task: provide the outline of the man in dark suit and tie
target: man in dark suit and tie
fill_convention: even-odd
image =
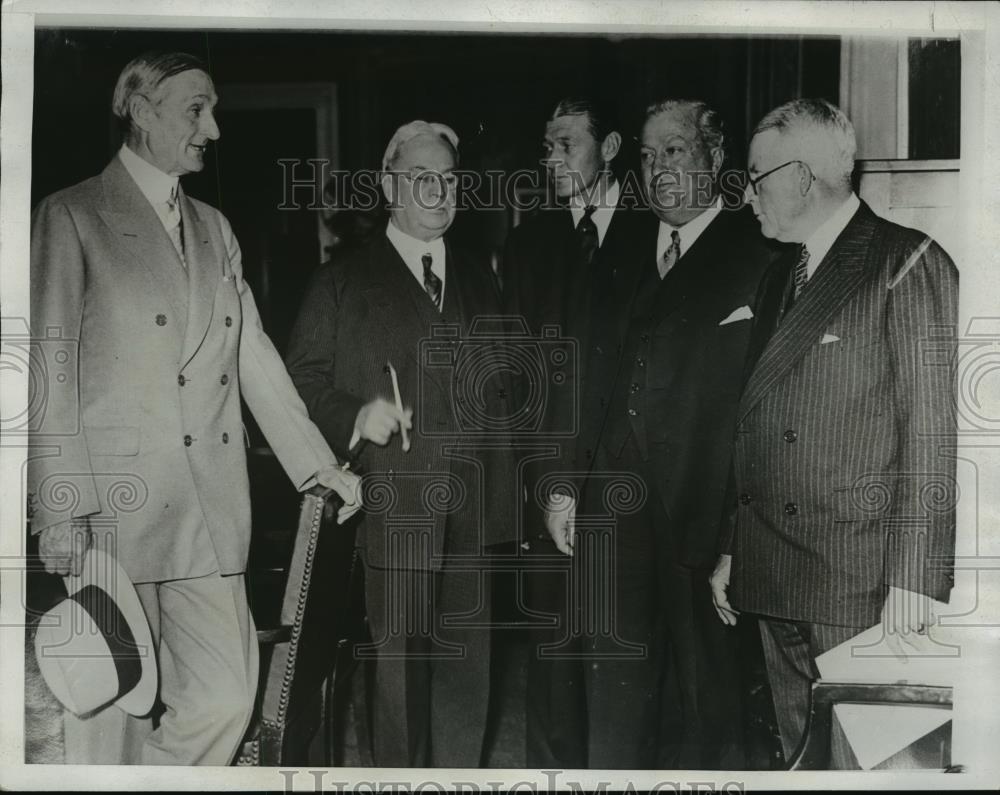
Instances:
[[[557,625],[533,630],[527,676],[526,724],[527,762],[528,767],[584,767],[587,763],[585,697],[578,641],[571,629],[570,580],[574,540],[573,527],[580,477],[589,467],[575,441],[583,425],[600,421],[600,416],[581,412],[580,398],[586,379],[606,379],[607,373],[584,373],[582,365],[597,323],[618,323],[623,314],[618,297],[630,295],[646,211],[637,209],[613,173],[612,164],[623,142],[610,103],[602,97],[568,96],[557,102],[545,126],[543,142],[546,169],[555,203],[547,203],[510,233],[503,258],[505,311],[525,318],[532,333],[542,335],[545,325],[559,327],[567,361],[577,363],[568,380],[557,388],[550,383],[536,384],[544,404],[544,418],[534,442],[552,442],[559,450],[555,456],[530,463],[526,472],[528,502],[523,521],[523,534],[534,562],[544,564],[524,574],[529,608],[557,619]],[[567,478],[558,473],[570,473],[562,488],[548,485]],[[547,356],[557,341],[550,338],[545,341]]]
[[[31,325],[42,355],[54,334],[67,357],[46,394],[46,410],[31,445],[27,484],[34,508],[31,525],[47,568],[59,574],[79,573],[84,550],[92,543],[115,556],[136,587],[152,631],[163,710],[159,717],[128,718],[114,705],[82,718],[65,714],[67,762],[228,765],[237,750],[251,716],[257,685],[257,640],[243,580],[250,540],[250,499],[242,431],[241,398],[246,403],[293,483],[302,490],[319,481],[336,489],[345,500],[342,517],[357,509],[358,478],[337,468],[332,452],[312,423],[263,327],[242,269],[240,247],[226,218],[216,209],[185,194],[178,178],[204,168],[205,149],[221,135],[213,114],[218,97],[202,61],[184,53],[147,53],[131,61],[119,75],[112,106],[126,131],[123,146],[101,174],[44,199],[31,216]]]
[[[615,563],[610,594],[616,633],[589,637],[592,654],[607,653],[589,666],[588,689],[591,719],[590,765],[606,767],[739,768],[745,766],[735,634],[715,622],[707,579],[716,558],[720,511],[728,480],[733,427],[752,315],[750,307],[761,275],[774,255],[748,212],[725,207],[719,181],[724,157],[722,128],[718,115],[703,102],[666,100],[649,106],[641,135],[641,166],[650,208],[640,264],[630,300],[626,333],[604,325],[605,336],[591,344],[589,369],[596,370],[621,346],[621,364],[611,378],[587,383],[583,412],[606,413],[598,435],[580,439],[585,456],[594,455],[593,472],[630,472],[645,490],[638,509],[618,514],[611,539]],[[623,643],[646,647],[645,655],[613,657]],[[587,514],[601,509],[585,496]]]
[[[318,270],[308,290],[290,341],[286,363],[311,415],[335,451],[354,460],[362,470],[369,503],[358,532],[365,572],[366,605],[375,663],[372,713],[375,763],[387,767],[429,766],[476,767],[481,763],[489,693],[490,595],[480,564],[491,546],[514,539],[513,461],[502,434],[479,438],[489,419],[506,417],[509,386],[491,376],[480,382],[475,373],[490,373],[490,340],[477,344],[475,318],[499,314],[499,297],[489,265],[454,247],[445,236],[456,215],[457,135],[446,125],[414,121],[399,128],[388,144],[382,164],[382,184],[391,215],[383,235]],[[489,415],[469,424],[470,404]]]
[[[766,236],[797,245],[767,273],[759,294],[748,362],[749,374],[739,406],[734,455],[735,519],[712,579],[716,607],[724,623],[735,624],[738,610],[757,614],[786,760],[791,758],[803,736],[815,657],[883,619],[888,643],[901,655],[908,632],[923,633],[934,618],[930,598],[947,601],[951,589],[955,523],[954,349],[959,275],[949,257],[930,237],[879,218],[853,193],[851,179],[856,148],[854,128],[841,110],[822,100],[796,100],[771,111],[757,126],[750,144],[748,199]]]

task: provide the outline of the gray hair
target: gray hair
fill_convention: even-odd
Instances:
[[[822,99],[798,99],[786,103],[772,110],[763,117],[754,130],[752,137],[767,130],[775,130],[783,135],[800,133],[804,135],[801,140],[811,159],[809,164],[818,178],[827,185],[838,190],[850,187],[856,152],[856,137],[853,125],[841,109]]]
[[[169,78],[181,73],[192,70],[208,71],[206,65],[197,57],[186,53],[176,52],[159,52],[151,51],[140,55],[127,64],[119,75],[114,91],[112,102],[112,110],[115,116],[128,125],[132,123],[130,105],[133,97],[138,94],[152,99],[160,85]]]
[[[717,149],[724,149],[725,137],[721,117],[713,108],[703,101],[686,99],[665,99],[651,104],[646,108],[645,121],[661,113],[678,110],[689,114],[694,117],[697,130],[702,144],[710,151]]]
[[[425,134],[438,136],[447,142],[457,154],[459,140],[457,135],[452,128],[444,124],[434,122],[430,123],[420,120],[415,120],[402,125],[397,129],[387,145],[382,161],[382,172],[390,171],[403,145],[413,138]]]

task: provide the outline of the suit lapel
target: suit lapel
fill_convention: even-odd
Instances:
[[[186,364],[196,354],[207,334],[214,308],[216,291],[223,274],[221,265],[212,247],[208,228],[191,201],[181,190],[180,202],[184,235],[184,246],[188,277],[188,320],[182,357],[182,364]]]
[[[441,317],[388,238],[384,237],[373,243],[366,279],[360,289],[378,317],[378,323],[388,335],[391,349],[405,352],[416,368],[421,368],[419,352],[421,340],[427,337],[432,324],[444,322]],[[426,376],[441,385],[432,367],[424,372]],[[445,287],[445,294],[455,286],[452,280]],[[398,362],[392,362],[398,371],[402,365]],[[446,268],[452,267],[447,261],[446,253]]]
[[[863,204],[835,242],[805,289],[782,320],[766,344],[747,382],[740,405],[739,415],[741,420],[767,392],[779,383],[784,376],[820,339],[823,331],[873,271],[867,260],[873,248],[870,243],[876,217]],[[774,293],[782,295],[784,284],[769,289],[770,301],[774,300]]]
[[[186,319],[188,312],[188,286],[183,266],[158,215],[116,155],[102,174],[105,202],[104,206],[98,209],[98,213],[112,231],[116,233],[122,245],[132,256],[135,263],[146,272],[151,293],[164,296],[179,318]]]

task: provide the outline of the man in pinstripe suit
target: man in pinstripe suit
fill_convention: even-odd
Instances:
[[[879,218],[851,190],[856,145],[853,126],[841,111],[823,100],[796,100],[771,111],[757,126],[749,147],[747,196],[765,236],[800,245],[770,268],[759,290],[734,447],[735,514],[711,583],[717,611],[724,622],[733,625],[740,610],[760,615],[765,655],[786,759],[793,756],[804,730],[815,657],[883,619],[889,644],[901,655],[910,632],[923,633],[933,618],[930,598],[947,601],[953,580],[950,559],[954,551],[954,329],[957,318],[958,274],[949,256],[927,236]],[[944,356],[927,356],[928,343]]]

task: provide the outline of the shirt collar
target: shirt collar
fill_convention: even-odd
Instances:
[[[809,253],[809,259],[807,267],[809,278],[813,275],[838,237],[848,224],[860,206],[860,201],[853,191],[840,207],[805,241],[805,246]]]
[[[168,175],[133,152],[127,145],[123,144],[119,152],[120,160],[143,194],[158,211],[163,203],[167,202],[176,195],[179,177]]]
[[[422,258],[424,254],[431,254],[433,261],[432,270],[440,276],[443,271],[445,252],[443,237],[438,237],[431,241],[422,241],[406,233],[397,226],[390,219],[386,228],[386,235],[405,263],[414,271],[418,265],[422,270]],[[439,273],[439,264],[442,268]]]
[[[722,210],[722,199],[720,195],[711,206],[690,221],[679,227],[675,227],[661,220],[659,226],[657,252],[658,257],[670,246],[672,233],[675,229],[680,234],[681,257],[687,252],[708,226],[718,215]]]

